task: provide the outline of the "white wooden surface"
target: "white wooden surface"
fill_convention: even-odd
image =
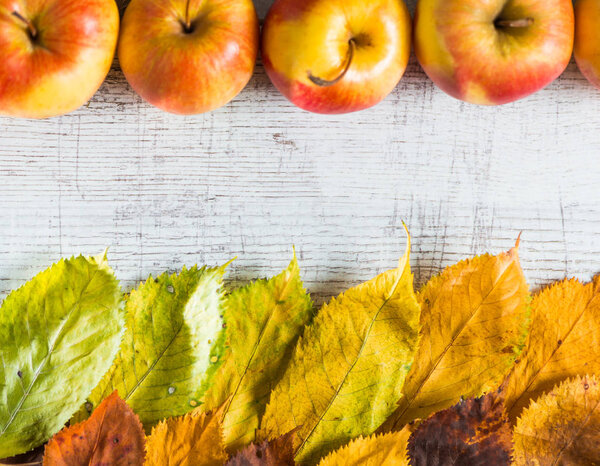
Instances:
[[[434,87],[413,58],[403,80],[389,98],[373,109],[352,115],[325,117],[301,112],[285,100],[271,85],[260,63],[249,86],[231,104],[210,114],[184,118],[166,114],[142,102],[128,86],[117,64],[90,105],[72,114],[46,121],[0,119],[0,196],[3,215],[0,224],[0,293],[5,294],[60,257],[81,252],[93,255],[110,245],[110,259],[126,288],[150,274],[195,263],[219,264],[237,255],[228,277],[234,282],[277,273],[290,259],[292,245],[296,245],[307,286],[319,301],[394,265],[404,246],[402,219],[408,224],[413,236],[413,265],[419,284],[443,267],[472,254],[511,248],[519,232],[523,231],[521,257],[529,282],[535,287],[567,275],[588,279],[600,270],[600,93],[587,84],[572,63],[564,75],[547,89],[523,101],[498,108],[475,107],[455,101]],[[258,11],[263,17],[271,0],[259,2]]]

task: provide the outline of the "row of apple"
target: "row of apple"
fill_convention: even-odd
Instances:
[[[574,51],[580,69],[592,83],[600,88],[600,0],[578,0],[574,8],[571,0],[418,0],[414,23],[403,0],[275,0],[265,20],[261,40],[259,26],[252,0],[131,0],[119,28],[119,14],[114,0],[0,0],[0,114],[41,119],[70,112],[89,100],[105,79],[117,50],[122,71],[135,91],[146,101],[166,111],[181,114],[195,114],[210,111],[228,103],[246,86],[252,75],[260,46],[264,65],[273,84],[298,107],[318,113],[343,113],[365,109],[380,102],[394,89],[406,69],[413,39],[416,56],[428,76],[445,92],[467,102],[492,105],[514,101],[545,87],[564,71]]]

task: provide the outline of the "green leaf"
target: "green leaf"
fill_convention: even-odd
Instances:
[[[163,274],[155,279],[151,277],[137,289],[132,291],[126,303],[126,329],[121,348],[112,367],[90,396],[85,408],[89,412],[115,390],[135,411],[147,430],[162,419],[187,413],[195,408],[221,362],[224,343],[223,320],[221,315],[222,279],[226,266],[216,268],[184,268],[180,274]]]
[[[397,269],[389,271],[342,294],[323,307],[296,346],[289,366],[281,380],[273,391],[262,422],[259,437],[271,439],[296,428],[300,440],[295,457],[297,462],[314,464],[321,456],[360,435],[370,435],[393,412],[414,354],[418,331],[419,307],[413,288],[413,278],[409,265],[410,240],[406,252]]]
[[[0,458],[22,453],[43,443],[60,430],[109,368],[119,347],[123,324],[120,308],[121,294],[118,283],[104,257],[100,259],[85,258],[81,256],[58,262],[6,297],[0,312]]]
[[[230,451],[234,451],[254,441],[255,433],[265,409],[269,394],[283,374],[291,356],[292,350],[304,327],[312,317],[312,302],[302,285],[298,263],[295,257],[281,274],[268,280],[259,280],[228,295],[225,307],[226,331],[228,347],[223,365],[215,378],[215,383],[209,390],[205,399],[208,409],[214,409],[230,398],[226,405],[223,424],[225,443]]]

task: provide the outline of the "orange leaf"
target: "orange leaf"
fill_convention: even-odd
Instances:
[[[473,398],[434,414],[421,424],[409,440],[408,448],[412,466],[433,464],[440,465],[460,464],[471,465],[509,465],[512,444],[510,424],[504,410],[504,393],[493,392],[479,398]]]
[[[348,466],[409,466],[407,446],[409,438],[414,430],[417,426],[417,422],[405,426],[401,431],[396,431],[384,434],[374,434],[368,437],[360,436],[339,449],[332,452],[321,460],[317,466],[337,466],[341,465]]]
[[[584,284],[574,279],[562,281],[544,289],[535,296],[532,302],[532,312],[531,329],[522,355],[512,372],[507,390],[506,408],[510,418],[513,423],[531,401],[550,391],[557,384],[571,377],[600,373],[600,275],[592,283]]]
[[[174,418],[170,418],[162,421],[152,429],[152,433],[148,438],[147,445],[146,466],[220,466],[228,459],[223,440],[223,431],[222,420],[225,407],[229,400],[219,408],[208,412],[201,412],[202,408],[198,408],[188,414]]]
[[[591,375],[569,379],[556,386],[549,392],[535,400],[523,412],[514,429],[514,466],[596,466],[600,464],[600,444],[599,440],[600,424],[600,379]]]
[[[91,466],[109,465],[142,465],[144,457],[144,447],[145,439],[143,429],[138,417],[131,409],[118,395],[116,391],[108,397],[95,409],[90,418],[83,422],[62,430],[53,437],[46,446],[43,464],[49,466],[78,466],[83,464]]]
[[[418,298],[421,305],[421,319],[420,342],[412,365],[406,379],[397,409],[381,427],[380,431],[398,430],[413,419],[425,419],[432,413],[451,406],[460,400],[480,396],[498,388],[511,369],[524,343],[528,325],[528,287],[519,262],[518,244],[509,251],[496,256],[484,255],[463,261],[446,269],[438,276],[431,279],[419,293]]]

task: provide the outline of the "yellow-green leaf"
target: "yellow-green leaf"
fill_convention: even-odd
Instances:
[[[596,376],[584,376],[565,381],[535,401],[526,409],[518,420],[514,432],[514,464],[518,466],[523,465],[539,466],[562,465],[600,465],[600,382]]]
[[[194,409],[198,404],[221,361],[224,339],[221,303],[223,268],[184,268],[180,274],[163,274],[155,279],[151,277],[136,290],[132,291],[126,303],[126,330],[121,348],[113,365],[102,381],[89,397],[86,407],[89,411],[115,390],[136,412],[147,430],[163,418],[181,415]]]
[[[408,376],[396,411],[382,427],[382,431],[398,429],[416,418],[424,419],[431,413],[451,406],[463,398],[477,397],[497,387],[510,369],[521,349],[525,339],[528,319],[528,288],[519,262],[517,246],[510,251],[497,256],[485,255],[466,260],[446,269],[442,274],[431,279],[418,295],[422,310],[419,348]]]
[[[594,282],[584,285],[576,280],[565,280],[545,289],[535,296],[532,302],[532,324],[523,353],[512,372],[507,390],[506,408],[513,422],[532,399],[535,399],[561,381],[578,375],[582,376],[588,373],[600,374],[600,276]]]
[[[405,428],[400,431],[392,432],[384,434],[372,435],[368,437],[359,437],[343,447],[331,453],[320,461],[319,466],[338,466],[342,465],[349,466],[408,466],[407,446],[411,431],[407,425]]]
[[[223,408],[209,412],[201,412],[200,407],[183,416],[162,421],[152,429],[151,435],[147,438],[146,451],[146,466],[221,466],[228,458],[223,441],[221,418],[223,414]]]
[[[91,260],[80,256],[59,262],[41,273],[6,298],[0,310],[0,458],[22,453],[42,444],[62,428],[71,415],[84,401],[86,397],[108,369],[119,347],[123,326],[122,314],[120,310],[121,292],[118,283],[103,257]]]
[[[289,366],[281,380],[273,391],[261,425],[260,438],[274,438],[296,428],[300,441],[294,458],[301,463],[314,463],[326,453],[346,443],[357,435],[370,435],[393,410],[411,362],[416,344],[419,309],[413,289],[413,278],[409,265],[410,241],[407,241],[407,249],[397,269],[389,271],[340,295],[324,306],[297,344]]]
[[[228,295],[225,301],[226,338],[227,346],[223,364],[206,396],[207,410],[219,406],[230,398],[225,407],[223,423],[225,442],[230,451],[234,451],[254,441],[260,418],[264,412],[269,394],[282,375],[290,359],[292,350],[304,326],[312,318],[312,303],[302,284],[297,261],[295,255],[287,269],[277,276],[269,280],[259,280]]]

